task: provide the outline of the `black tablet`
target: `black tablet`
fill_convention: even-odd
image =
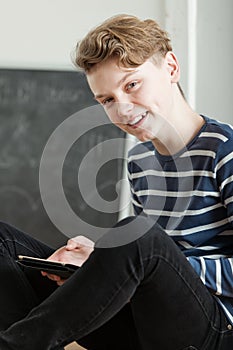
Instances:
[[[19,255],[17,261],[20,264],[25,267],[27,267],[35,269],[57,275],[64,279],[67,278],[76,271],[79,267],[79,266],[74,265],[65,263],[57,262],[52,261],[44,259],[32,257],[27,256]]]

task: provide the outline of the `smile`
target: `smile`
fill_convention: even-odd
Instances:
[[[147,116],[148,112],[147,110],[146,112],[145,112],[142,114],[136,117],[127,124],[132,127],[136,127],[140,126],[144,118]]]

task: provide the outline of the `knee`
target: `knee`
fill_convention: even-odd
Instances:
[[[99,239],[96,243],[96,247],[107,248],[120,246],[139,241],[140,239],[147,240],[151,240],[151,238],[167,236],[163,229],[153,220],[149,217],[145,217],[140,215],[138,216],[132,216],[125,218],[119,222]]]
[[[138,239],[144,242],[144,244],[148,244],[149,246],[153,245],[159,247],[167,246],[172,240],[171,239],[167,234],[165,231],[157,222],[150,218],[145,222],[141,221],[141,225],[143,225],[142,236]]]
[[[13,226],[12,226],[9,224],[5,222],[1,221],[0,222],[0,240],[11,239],[13,235]]]

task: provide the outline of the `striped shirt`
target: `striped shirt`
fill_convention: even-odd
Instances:
[[[197,135],[184,149],[172,156],[165,156],[158,153],[151,142],[139,143],[129,152],[128,167],[128,174],[131,187],[133,205],[136,216],[140,213],[153,217],[172,238],[183,252],[203,282],[216,298],[222,307],[229,320],[233,325],[233,130],[231,126],[203,116],[205,123]]]

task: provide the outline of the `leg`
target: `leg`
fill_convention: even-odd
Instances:
[[[127,303],[119,312],[106,323],[83,338],[76,341],[80,344],[80,345],[89,350],[141,350],[137,332],[134,321],[132,313],[131,304]]]
[[[1,311],[0,318],[0,330],[5,329],[28,314],[28,312],[56,289],[56,284],[42,277],[40,272],[29,269],[25,269],[24,272],[15,261],[19,254],[41,257],[48,257],[53,251],[53,249],[25,234],[13,227],[4,223],[0,223],[0,277],[1,281],[0,296],[0,307]]]
[[[4,223],[0,223],[0,276],[1,280],[5,281],[4,285],[0,289],[0,307],[1,311],[0,322],[0,330],[6,329],[12,324],[26,316],[31,309],[37,305],[52,293],[58,286],[47,278],[43,278],[39,272],[32,269],[25,269],[19,266],[15,261],[19,254],[45,258],[52,254],[53,249],[34,239],[28,235],[9,225]],[[118,315],[105,325],[80,341],[83,346],[93,349],[108,349],[113,339],[117,350],[121,347],[125,343],[125,349],[137,350],[136,340],[137,336],[132,319],[132,312],[129,304]]]
[[[142,237],[131,243],[115,248],[97,248],[84,265],[61,287],[37,307],[32,310],[27,317],[16,323],[0,334],[0,344],[2,350],[11,350],[20,348],[24,350],[58,349],[76,339],[80,339],[102,326],[114,316],[130,301],[137,331],[142,349],[150,350],[154,349],[175,350],[187,348],[191,345],[199,349],[203,347],[204,340],[208,338],[208,345],[204,348],[208,350],[217,349],[216,345],[219,338],[218,334],[215,330],[218,325],[214,320],[219,320],[220,314],[218,306],[183,255],[168,236],[155,225],[152,229],[146,219],[141,219],[137,225],[141,226],[143,230],[148,226],[148,232]]]

